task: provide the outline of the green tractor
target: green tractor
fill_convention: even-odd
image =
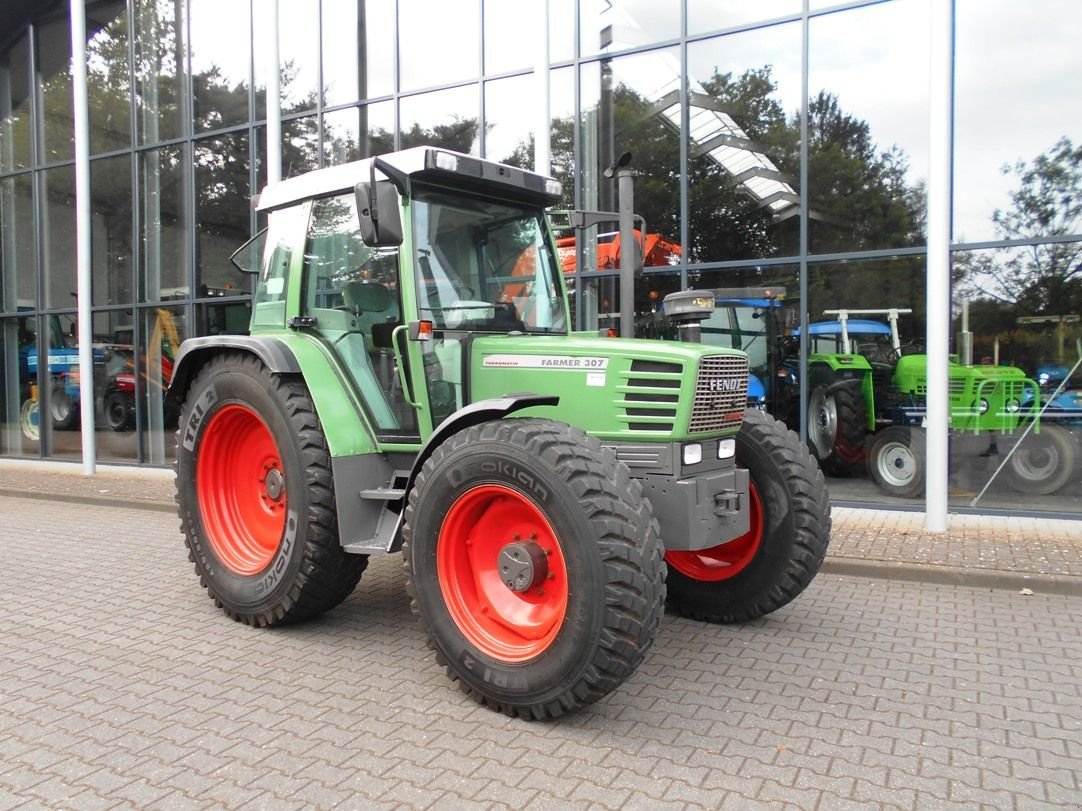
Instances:
[[[885,494],[910,499],[924,494],[926,474],[925,442],[927,378],[927,357],[919,346],[903,344],[899,337],[898,318],[910,311],[893,308],[878,310],[828,310],[823,313],[837,317],[840,354],[809,355],[809,364],[813,357],[835,358],[824,391],[835,398],[833,406],[813,393],[809,400],[809,438],[818,431],[821,445],[853,446],[861,432],[866,432],[867,468],[874,482]],[[1041,421],[1023,404],[1036,401],[1039,386],[1016,367],[953,361],[948,364],[950,432],[953,454],[958,458],[1003,460],[1003,476],[1016,491],[1037,496],[1054,493],[1076,478],[1078,443],[1065,427]],[[888,323],[877,330],[854,325],[851,315],[886,316]],[[833,413],[835,421],[823,417]],[[968,333],[962,332],[963,346]]]
[[[544,209],[560,198],[559,184],[551,178],[441,149],[420,147],[293,178],[265,189],[257,204],[269,227],[233,257],[236,265],[257,274],[249,333],[187,339],[176,360],[169,397],[181,403],[176,466],[177,502],[190,559],[209,596],[228,616],[258,627],[302,621],[340,604],[358,584],[370,555],[402,552],[408,593],[439,664],[473,699],[513,716],[549,719],[606,696],[632,674],[651,645],[667,604],[687,616],[720,623],[762,617],[794,599],[812,580],[827,550],[831,518],[823,477],[795,435],[764,413],[745,413],[748,368],[744,353],[688,345],[606,337],[571,331],[564,279]]]

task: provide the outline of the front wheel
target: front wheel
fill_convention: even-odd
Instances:
[[[669,605],[683,615],[709,622],[739,622],[757,618],[784,606],[802,592],[818,572],[828,547],[831,524],[829,503],[824,477],[806,448],[784,424],[759,411],[749,410],[736,440],[736,463],[749,471],[750,530],[744,535],[704,551],[667,551]]]
[[[1037,495],[1046,495],[1056,492],[1074,479],[1079,455],[1078,444],[1069,430],[1059,425],[1042,423],[1038,429],[1029,433],[1010,457],[1005,471],[1012,488],[1022,493]]]
[[[222,354],[211,359],[196,376],[181,411],[176,466],[177,499],[182,529],[196,572],[214,602],[234,620],[257,626],[278,625],[310,618],[338,604],[353,591],[367,564],[367,556],[350,556],[340,547],[329,453],[323,432],[306,387],[301,381],[271,374],[254,355]]]
[[[901,498],[917,498],[924,492],[926,476],[926,448],[925,431],[921,428],[897,425],[885,428],[875,435],[869,448],[868,461],[869,472],[876,485],[886,494]]]
[[[650,505],[625,465],[593,438],[565,424],[535,419],[508,419],[465,428],[441,444],[423,466],[410,493],[403,530],[403,550],[408,592],[438,661],[470,697],[508,715],[534,719],[553,718],[593,702],[615,689],[633,673],[652,643],[664,609],[665,587],[661,545]]]

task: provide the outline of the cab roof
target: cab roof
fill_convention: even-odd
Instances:
[[[266,211],[290,205],[308,199],[353,191],[357,184],[371,181],[373,163],[388,165],[407,186],[398,190],[408,192],[408,186],[415,180],[462,187],[550,206],[561,197],[560,183],[552,178],[511,166],[432,146],[419,146],[405,150],[312,171],[268,186],[260,194],[256,207],[257,211]],[[381,180],[390,176],[377,164],[376,179]]]

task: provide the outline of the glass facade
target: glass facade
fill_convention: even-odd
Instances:
[[[920,506],[922,483],[926,261],[925,190],[930,166],[928,1],[542,0],[514,4],[489,0],[279,0],[283,177],[425,142],[532,168],[538,140],[547,138],[553,174],[565,184],[565,207],[615,211],[616,184],[604,171],[629,151],[646,253],[633,304],[641,333],[657,334],[663,295],[689,286],[720,291],[705,340],[749,349],[762,384],[761,403],[807,436],[841,502]],[[251,307],[251,280],[231,267],[227,256],[260,226],[249,202],[266,176],[266,101],[269,10],[256,0],[97,0],[87,4],[87,55],[91,160],[93,359],[97,444],[102,460],[157,465],[171,462],[174,419],[162,406],[177,346],[184,337],[246,330]],[[950,505],[962,509],[1082,513],[1082,322],[1082,113],[1058,92],[1082,64],[1071,34],[1082,22],[1082,7],[1053,1],[955,0]],[[75,458],[79,453],[72,66],[67,8],[58,7],[19,31],[0,31],[0,456]],[[615,222],[557,234],[578,328],[616,326],[620,309]],[[539,132],[536,30],[548,16],[548,132]]]

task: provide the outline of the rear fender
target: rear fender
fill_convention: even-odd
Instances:
[[[178,407],[185,398],[192,381],[200,369],[214,357],[225,352],[243,352],[255,355],[272,374],[303,375],[325,435],[331,457],[371,453],[377,449],[370,429],[348,390],[348,386],[321,351],[311,341],[291,340],[267,336],[224,335],[190,339],[183,343],[175,365],[167,399]]]

